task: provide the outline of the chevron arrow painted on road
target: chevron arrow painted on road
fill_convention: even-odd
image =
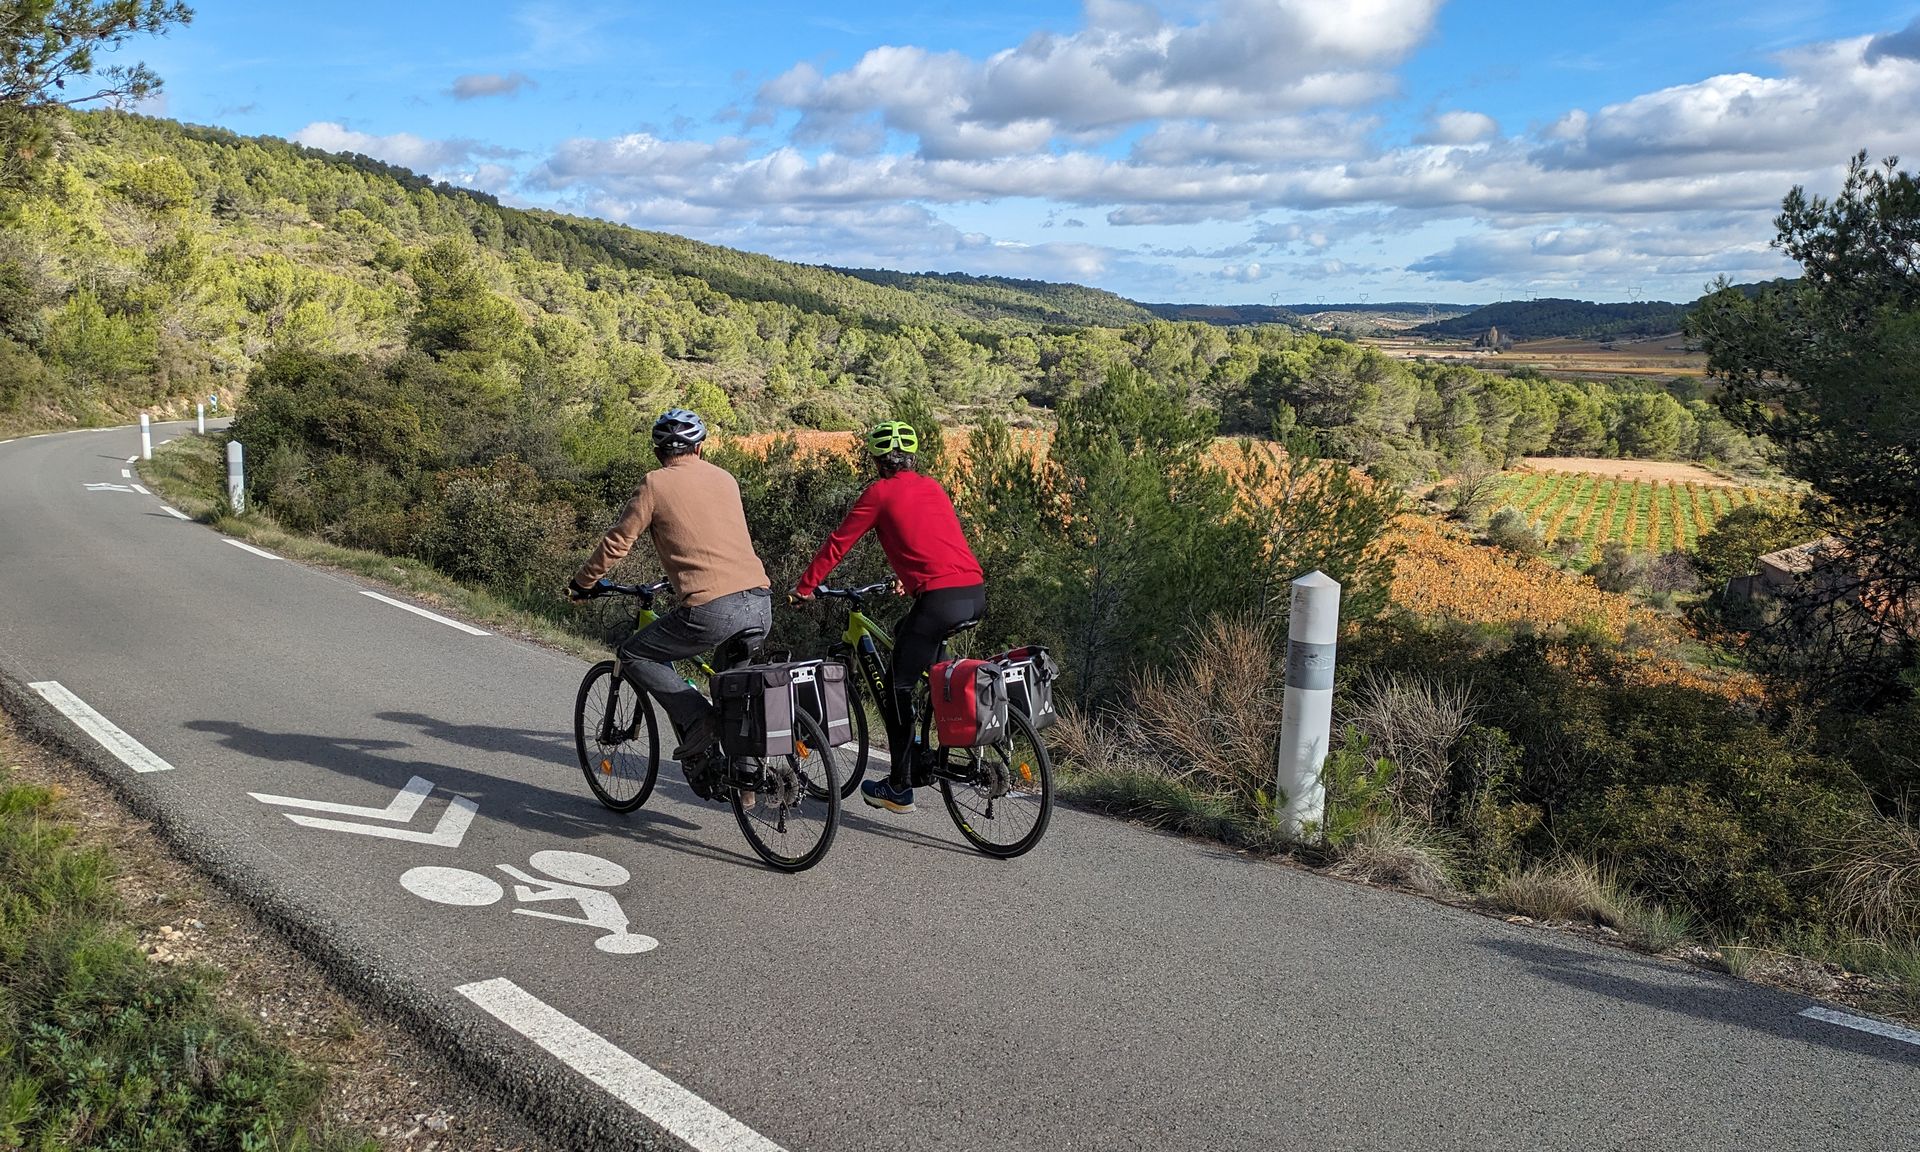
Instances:
[[[469,798],[455,796],[432,830],[425,831],[368,824],[292,813],[282,813],[291,821],[301,826],[442,847],[458,847],[477,813],[478,804]],[[255,800],[278,807],[295,808],[401,824],[411,821],[433,789],[432,782],[417,776],[411,778],[389,803],[380,807],[347,804],[250,792]]]

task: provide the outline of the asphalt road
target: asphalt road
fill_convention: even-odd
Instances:
[[[560,1133],[587,1147],[619,1146],[649,1132],[634,1104],[707,1149],[1051,1149],[1920,1148],[1920,1045],[1805,1017],[1810,1001],[1631,954],[1265,863],[1077,811],[1062,812],[1031,856],[1000,863],[968,851],[937,805],[897,818],[854,806],[827,861],[797,878],[760,867],[724,808],[697,802],[669,767],[649,807],[624,818],[600,809],[579,779],[569,732],[579,661],[495,635],[471,635],[365,596],[355,581],[246,552],[203,526],[176,518],[121,476],[138,431],[113,429],[0,443],[0,671],[22,683],[57,682],[170,767],[137,774],[118,759],[94,758],[230,886],[243,890],[363,989],[393,1004]],[[597,950],[603,928],[513,913],[547,909],[585,919],[586,903],[519,903],[502,865],[579,873],[580,861],[548,852],[588,853],[631,874],[610,890],[631,927],[659,944],[638,954]],[[454,884],[473,904],[432,903],[400,882],[417,867]],[[254,793],[370,811],[298,808]],[[432,782],[424,801],[403,791],[414,777]]]

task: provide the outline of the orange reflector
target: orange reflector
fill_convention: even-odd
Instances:
[[[1025,782],[1031,783],[1033,779],[1033,773],[1030,765],[1024,762],[1020,763],[1020,772]]]
[[[611,764],[610,759],[602,759],[601,770],[603,774],[611,774]]]
[[[804,741],[796,740],[796,746],[800,757],[804,759],[810,754],[807,746]]]

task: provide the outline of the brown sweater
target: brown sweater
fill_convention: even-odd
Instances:
[[[700,605],[729,594],[769,586],[769,580],[750,540],[737,481],[730,473],[692,454],[674,457],[645,476],[619,520],[575,576],[574,583],[582,588],[607,575],[628,553],[641,534],[650,530],[663,571],[684,605]]]

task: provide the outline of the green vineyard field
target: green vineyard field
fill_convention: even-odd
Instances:
[[[1540,527],[1549,546],[1564,538],[1581,542],[1586,560],[1597,559],[1604,544],[1619,541],[1636,549],[1655,553],[1691,550],[1702,532],[1733,508],[1770,499],[1763,490],[1669,481],[1631,480],[1571,472],[1523,472],[1508,476],[1496,505],[1509,504],[1521,509]]]

